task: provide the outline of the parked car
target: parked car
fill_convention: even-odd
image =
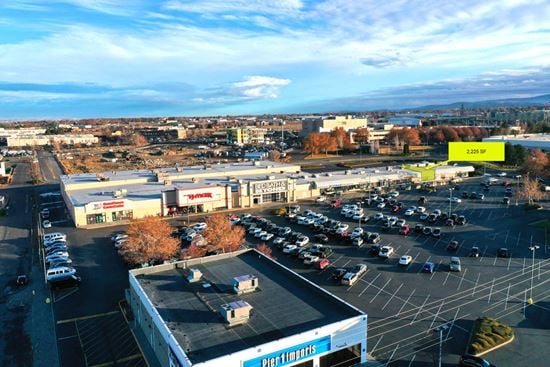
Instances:
[[[468,354],[465,354],[460,357],[459,363],[459,367],[495,367],[495,366],[483,358]]]
[[[111,237],[111,241],[115,242],[120,240],[127,239],[128,237],[128,235],[124,233],[117,233],[119,234],[115,234]]]
[[[324,234],[318,234],[313,237],[314,241],[318,242],[327,243],[329,240],[328,236],[327,236]]]
[[[435,270],[435,264],[432,262],[426,262],[423,266],[422,271],[424,272],[433,273]]]
[[[453,271],[460,272],[461,270],[461,263],[459,258],[454,256],[450,258],[449,269],[450,271],[455,272]]]
[[[408,235],[411,229],[409,225],[406,225],[402,227],[400,231],[400,234],[405,236]]]
[[[475,246],[470,250],[469,257],[476,257],[476,258],[480,256],[480,251],[479,247],[475,247]]]
[[[432,236],[436,238],[440,238],[441,236],[441,228],[434,228],[432,232]]]
[[[466,217],[463,215],[459,215],[456,221],[456,223],[459,225],[465,225],[467,222]]]
[[[399,261],[399,265],[407,266],[408,265],[412,262],[412,256],[408,255],[404,255],[400,257]]]
[[[426,213],[422,213],[419,218],[420,220],[425,221],[429,218],[430,214]]]
[[[326,196],[320,196],[315,200],[318,202],[322,202],[326,201],[327,197],[326,199]]]
[[[306,236],[301,236],[303,237],[299,237],[296,241],[296,245],[300,247],[302,247],[308,244],[309,242],[309,238]]]
[[[433,231],[434,230],[430,227],[425,227],[424,226],[422,234],[423,233],[425,235],[431,235]]]
[[[330,265],[330,260],[326,258],[323,258],[321,259],[315,263],[315,267],[320,270],[322,270],[326,268]]]
[[[410,216],[414,215],[415,211],[416,210],[414,210],[410,208],[406,210],[404,214],[406,216]]]
[[[48,208],[45,208],[41,210],[40,214],[42,219],[49,219],[50,215],[50,212]]]
[[[505,248],[499,248],[497,252],[497,255],[498,257],[507,258],[511,257],[511,253],[509,249]]]
[[[389,246],[382,246],[380,249],[378,256],[384,258],[388,258],[392,255],[394,251],[393,247]]]
[[[42,227],[45,228],[51,228],[52,226],[51,222],[48,220],[44,220],[42,223]]]
[[[338,268],[333,271],[332,276],[331,276],[333,280],[340,281],[343,277],[348,271],[347,269],[343,268]]]
[[[455,240],[452,240],[447,247],[447,250],[450,251],[458,251],[459,247],[459,242]]]
[[[417,207],[415,211],[418,213],[422,213],[426,212],[426,208],[422,206],[418,206],[420,207]]]
[[[201,222],[194,224],[192,227],[194,230],[199,232],[203,230],[207,227],[207,224],[204,222]]]
[[[374,244],[379,243],[381,239],[380,234],[379,234],[375,232],[373,233],[371,233],[367,239],[368,242]]]
[[[424,227],[424,225],[419,223],[417,224],[416,224],[414,229],[415,231],[415,232],[419,233],[423,233]]]

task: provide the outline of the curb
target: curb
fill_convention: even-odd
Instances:
[[[478,354],[474,354],[474,356],[479,357],[480,357],[488,353],[498,349],[509,344],[515,340],[515,334],[514,334],[511,339],[507,341],[493,347],[485,351]]]

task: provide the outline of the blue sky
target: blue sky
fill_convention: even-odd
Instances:
[[[393,0],[378,1],[362,0],[1,0],[0,5],[0,119],[249,114],[274,113],[297,113],[398,108],[451,102],[524,97],[550,93],[550,2],[546,0],[465,0],[461,1]]]

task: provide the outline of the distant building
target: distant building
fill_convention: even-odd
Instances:
[[[162,126],[157,127],[153,127],[139,128],[135,130],[142,135],[149,141],[153,141],[161,139],[164,140],[170,140],[185,139],[187,136],[187,129],[180,127]]]
[[[347,132],[361,128],[367,128],[367,118],[357,118],[348,114],[347,116],[311,117],[304,117],[302,120],[302,135],[306,136],[311,133],[320,133],[333,131],[336,128],[343,128]]]
[[[265,136],[268,130],[263,128],[249,127],[239,127],[237,128],[230,128],[226,130],[226,140],[227,144],[232,145],[258,144],[262,144],[266,142]]]
[[[57,144],[66,145],[77,145],[75,144],[88,145],[96,144],[100,141],[97,137],[91,134],[65,134],[61,135],[20,135],[4,137],[0,137],[0,143],[10,147],[40,146]]]
[[[546,151],[550,151],[550,134],[519,134],[517,135],[508,135],[492,136],[487,138],[483,138],[483,142],[501,142],[510,143],[514,145],[521,145],[527,148],[538,148]]]
[[[396,116],[388,118],[388,123],[395,126],[408,127],[421,127],[422,125],[422,118],[414,116]]]

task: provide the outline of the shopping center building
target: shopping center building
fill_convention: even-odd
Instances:
[[[133,317],[131,324],[142,347],[148,357],[156,359],[161,366],[234,367],[347,367],[366,362],[367,340],[367,316],[361,311],[275,261],[252,249],[129,271],[129,289],[126,295]]]
[[[266,161],[247,162],[147,170],[114,171],[97,174],[86,173],[61,176],[61,192],[75,226],[80,227],[149,216],[168,216],[189,213],[207,213],[219,210],[239,208],[251,208],[274,202],[289,203],[318,196],[324,193],[362,189],[377,186],[389,186],[404,183],[415,183],[420,181],[421,173],[397,167],[366,168],[313,174],[301,171],[300,166],[296,165]],[[446,178],[462,172],[463,168],[453,166]]]

